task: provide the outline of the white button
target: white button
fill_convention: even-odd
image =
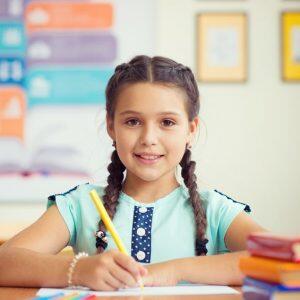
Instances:
[[[139,210],[139,212],[143,213],[147,212],[147,208],[145,207],[140,207]]]
[[[143,228],[138,228],[137,230],[137,234],[140,236],[144,236],[145,234],[145,229]]]
[[[143,260],[144,259],[146,255],[145,256],[145,252],[141,251],[138,251],[136,255],[139,260]]]

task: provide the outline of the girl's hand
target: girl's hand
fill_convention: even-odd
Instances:
[[[179,269],[174,266],[174,262],[172,261],[168,261],[166,262],[149,265],[146,267],[148,272],[148,274],[143,277],[143,281],[145,286],[171,286],[175,285],[181,280],[180,278],[180,274]]]
[[[95,255],[85,258],[79,260],[74,270],[73,279],[74,284],[88,287],[94,290],[102,290],[109,291],[127,287],[136,287],[141,277],[145,276],[147,274],[147,270],[139,263],[129,256],[124,254],[117,250],[110,250],[101,254]]]

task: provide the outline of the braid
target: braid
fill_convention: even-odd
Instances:
[[[129,70],[130,66],[130,64],[128,63],[123,63],[119,65],[115,68],[115,72],[122,72],[126,71],[125,72]]]
[[[125,167],[121,161],[116,150],[114,150],[111,156],[111,162],[108,167],[109,175],[107,180],[108,184],[105,189],[105,194],[103,198],[104,205],[111,219],[114,217],[118,203],[119,195],[121,191],[124,174]],[[96,240],[96,245],[98,253],[103,252],[105,248],[102,243]],[[98,224],[99,230],[105,233],[106,230],[102,220],[100,220]]]
[[[195,246],[197,255],[206,255],[207,251],[206,244],[208,241],[205,237],[206,228],[207,224],[206,215],[199,194],[197,190],[196,175],[194,174],[196,163],[191,160],[191,151],[188,149],[186,149],[180,164],[182,168],[181,174],[184,180],[184,182],[189,191],[190,199],[193,209],[195,217],[196,227],[196,244]]]
[[[177,71],[182,72],[191,72],[190,68],[186,66],[185,66],[182,64],[179,63],[174,66],[172,68]]]

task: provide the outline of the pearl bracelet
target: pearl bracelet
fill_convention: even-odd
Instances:
[[[68,275],[68,287],[74,288],[77,287],[73,285],[73,276],[76,265],[79,260],[84,257],[88,257],[88,254],[84,252],[79,252],[79,253],[75,255],[69,267],[67,277]]]

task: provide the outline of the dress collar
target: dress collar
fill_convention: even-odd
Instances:
[[[133,198],[122,191],[120,194],[119,203],[125,202],[131,205],[142,207],[157,207],[168,203],[171,202],[172,199],[180,197],[179,196],[183,190],[184,189],[182,185],[180,185],[172,191],[170,193],[163,197],[158,199],[153,202],[149,203],[144,203],[137,201]]]

